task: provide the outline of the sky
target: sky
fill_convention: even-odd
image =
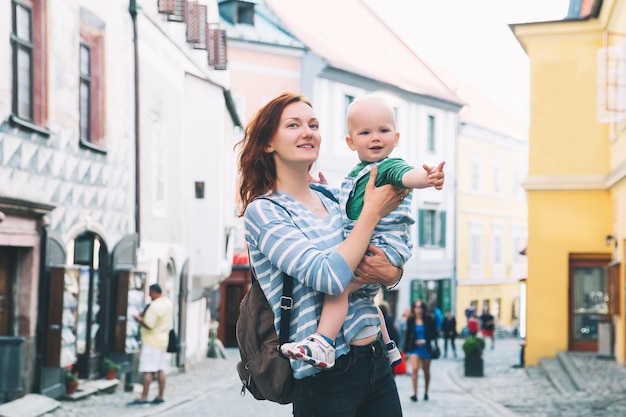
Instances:
[[[365,0],[405,42],[428,64],[445,68],[504,109],[523,123],[528,123],[529,84],[528,58],[508,25],[514,23],[560,20],[567,15],[570,0]]]

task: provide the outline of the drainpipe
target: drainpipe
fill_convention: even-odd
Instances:
[[[131,16],[133,29],[134,63],[134,99],[135,151],[135,232],[137,236],[137,243],[138,249],[141,245],[140,224],[140,140],[140,132],[139,79],[139,60],[138,45],[137,20],[137,15],[138,7],[135,0],[130,0],[129,5],[129,12]]]

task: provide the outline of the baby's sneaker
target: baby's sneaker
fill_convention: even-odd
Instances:
[[[281,352],[285,355],[295,360],[305,362],[315,367],[322,369],[329,369],[334,366],[335,358],[335,347],[325,339],[322,335],[315,333],[304,340],[300,342],[292,342],[281,345]]]
[[[392,341],[386,344],[389,361],[392,367],[394,367],[401,363],[402,358],[399,350],[396,345],[394,341]]]

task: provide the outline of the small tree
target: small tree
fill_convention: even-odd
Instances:
[[[467,357],[481,357],[485,347],[485,343],[484,339],[476,336],[469,336],[464,342],[462,346],[464,352]]]
[[[116,372],[121,370],[121,365],[106,357],[103,361],[103,368],[105,372],[108,370],[115,370]]]
[[[71,365],[66,368],[65,369],[64,374],[64,378],[66,382],[77,382],[78,380],[78,378],[76,374],[72,372],[72,367]]]

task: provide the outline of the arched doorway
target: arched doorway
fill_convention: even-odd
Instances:
[[[79,267],[76,325],[76,354],[77,360],[75,368],[81,378],[94,379],[100,376],[100,367],[101,357],[105,347],[107,297],[109,280],[108,267],[108,252],[105,244],[101,237],[92,232],[85,232],[77,237],[73,242],[73,259],[69,261]]]

